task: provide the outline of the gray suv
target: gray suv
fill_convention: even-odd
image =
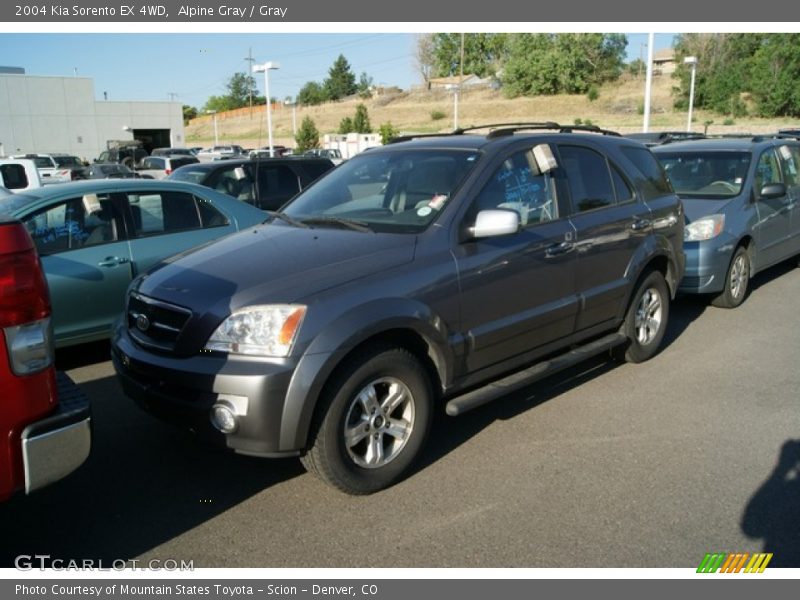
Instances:
[[[636,363],[656,354],[667,326],[670,303],[684,270],[682,207],[654,157],[643,145],[599,129],[587,134],[550,124],[495,127],[486,135],[466,132],[404,139],[356,156],[310,186],[264,224],[170,260],[133,281],[125,311],[113,334],[112,357],[125,392],[150,412],[215,439],[239,453],[267,457],[298,455],[308,469],[338,489],[355,494],[371,493],[393,484],[408,471],[428,435],[434,410],[443,403],[449,415],[458,415],[596,354],[607,352]]]
[[[779,136],[712,139],[670,144],[654,149],[655,155],[664,167],[672,184],[683,201],[687,220],[684,248],[687,258],[686,274],[680,285],[680,292],[713,294],[712,304],[731,309],[741,304],[746,296],[751,275],[800,253],[800,142]]]

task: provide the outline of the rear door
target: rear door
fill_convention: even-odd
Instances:
[[[790,239],[788,243],[788,250],[791,255],[800,253],[800,146],[786,144],[778,148],[778,152],[784,179],[790,200],[789,209],[790,214],[789,221],[789,231]]]
[[[582,300],[582,309],[578,314],[576,332],[609,322],[617,318],[629,292],[629,269],[637,250],[645,241],[652,229],[650,210],[635,192],[632,184],[617,165],[610,163],[605,154],[596,149],[573,142],[558,143],[561,164],[566,174],[570,193],[570,220],[576,231],[577,277],[577,290]]]
[[[207,199],[182,191],[149,188],[116,193],[127,209],[131,252],[134,274],[139,274],[165,258],[236,231],[235,225]]]
[[[108,333],[113,322],[123,309],[125,293],[132,277],[130,252],[125,236],[120,206],[108,194],[95,196],[102,210],[90,213],[81,196],[59,200],[22,218],[37,247],[49,286],[53,310],[53,322],[57,345],[88,336],[100,337]]]
[[[568,219],[562,218],[558,204],[558,187],[552,174],[538,174],[531,148],[522,148],[507,154],[499,159],[490,176],[474,199],[462,226],[471,227],[479,210],[494,209],[515,210],[520,216],[522,227],[517,234],[466,241],[453,249],[460,276],[462,329],[468,341],[467,370],[473,371],[493,365],[567,337],[574,331],[577,302],[575,283],[576,254],[573,250],[574,229]]]

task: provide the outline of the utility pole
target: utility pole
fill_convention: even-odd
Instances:
[[[458,103],[460,99],[464,70],[464,49],[465,35],[462,31],[460,42],[460,71],[459,80],[455,95],[454,124],[454,130],[458,128]]]
[[[250,47],[248,52],[248,56],[243,59],[249,63],[247,71],[247,79],[249,100],[250,116],[251,120],[253,116],[252,91],[252,85],[250,85],[250,81],[253,63],[256,61],[252,56],[252,47]]]
[[[168,96],[169,96],[171,102],[174,102],[179,94],[172,92],[168,92]]]

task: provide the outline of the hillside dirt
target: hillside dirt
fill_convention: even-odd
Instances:
[[[589,120],[595,125],[625,133],[641,131],[645,79],[625,76],[620,81],[602,86],[596,101],[589,101],[585,95],[564,95],[509,99],[499,90],[464,90],[459,101],[459,123],[461,127],[491,123],[554,121],[564,125],[575,125],[576,119]],[[394,93],[363,100],[357,98],[315,106],[298,106],[295,115],[297,128],[306,116],[311,117],[320,133],[336,133],[343,118],[354,116],[358,103],[366,104],[373,131],[377,131],[381,124],[389,122],[403,134],[446,132],[453,130],[454,97],[447,90],[431,90]],[[248,148],[262,147],[268,144],[265,106],[258,106],[217,114],[219,144],[238,144]],[[785,119],[763,119],[748,117],[733,119],[704,111],[694,111],[693,130],[703,132],[706,121],[714,121],[708,127],[708,133],[718,134],[775,132],[779,127],[798,126],[795,122]],[[679,83],[666,74],[653,79],[650,130],[682,130],[686,128],[687,112],[673,109],[672,87]],[[292,107],[277,105],[272,109],[273,143],[294,147]],[[210,145],[214,142],[213,116],[205,115],[189,122],[185,131],[187,146]]]

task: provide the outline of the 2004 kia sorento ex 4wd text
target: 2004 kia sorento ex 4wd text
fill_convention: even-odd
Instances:
[[[635,363],[655,355],[666,329],[670,300],[684,271],[682,207],[653,156],[643,145],[600,130],[590,135],[548,124],[496,128],[484,135],[463,132],[404,140],[358,155],[312,185],[263,225],[168,261],[132,282],[124,317],[115,325],[111,355],[125,391],[149,411],[218,440],[239,453],[269,457],[299,455],[306,468],[347,493],[371,493],[395,483],[410,468],[428,434],[435,403],[444,399],[449,415],[457,415],[576,362],[609,349]]]

